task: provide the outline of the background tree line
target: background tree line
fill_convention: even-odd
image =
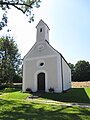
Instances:
[[[71,69],[72,77],[72,81],[89,81],[90,79],[90,63],[89,62],[84,60],[82,60],[78,61],[75,65],[73,64],[69,63],[69,65]]]

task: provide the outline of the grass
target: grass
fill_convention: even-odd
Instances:
[[[69,90],[69,91],[59,94],[46,93],[41,95],[41,96],[42,97],[37,100],[27,100],[27,97],[31,94],[26,93],[22,93],[19,89],[13,88],[8,88],[1,91],[0,92],[0,120],[53,120],[73,120],[89,120],[90,118],[90,108],[83,108],[76,106],[64,106],[60,103],[63,102],[79,102],[90,103],[90,88],[74,88]],[[51,103],[42,102],[40,102],[44,100],[44,101],[49,100],[54,100],[54,103],[50,104]]]

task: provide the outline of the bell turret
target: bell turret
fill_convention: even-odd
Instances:
[[[41,41],[45,41],[45,40],[49,42],[49,30],[50,30],[46,23],[45,24],[43,20],[40,20],[37,26],[36,25],[37,31],[36,40],[37,42]]]

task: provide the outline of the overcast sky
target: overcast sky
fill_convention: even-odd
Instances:
[[[14,11],[9,11],[8,16],[9,16],[8,23],[9,28],[12,30],[11,34],[13,35],[18,45],[19,50],[22,55],[22,58],[29,50],[32,47],[36,40],[36,26],[40,20],[41,19],[49,26],[50,30],[50,37],[49,41],[52,46],[62,54],[67,61],[68,62],[75,64],[78,60],[85,60],[90,62],[90,0],[42,0],[41,7],[37,9],[34,9],[35,16],[35,20],[32,24],[28,23],[28,21],[27,17],[22,14],[21,12],[14,9],[12,10]],[[2,30],[1,34],[6,34],[5,29],[4,32]]]

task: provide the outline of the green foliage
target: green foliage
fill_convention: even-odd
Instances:
[[[20,66],[22,62],[21,61],[21,57],[19,53],[18,52],[17,44],[15,42],[13,38],[7,36],[5,37],[0,38],[0,51],[2,54],[2,59],[1,57],[2,61],[0,64],[0,82],[2,83],[6,83],[11,84],[13,81],[13,77],[17,74],[19,74],[21,69]]]
[[[16,74],[13,78],[13,83],[22,83],[22,77],[20,75]]]
[[[75,81],[86,81],[90,80],[90,66],[89,62],[88,62],[84,60],[81,60],[79,61],[74,65],[70,63],[69,62],[70,69],[71,67],[72,76],[72,80]]]
[[[76,76],[77,74],[76,79],[82,81],[83,80],[87,80],[85,81],[90,80],[90,66],[89,62],[87,62],[83,60],[84,61],[78,61],[75,66],[76,74]]]
[[[73,77],[75,73],[75,68],[74,64],[69,63],[69,67],[71,68],[71,74],[72,80],[73,82]]]
[[[33,10],[35,6],[36,8],[40,7],[39,3],[42,1],[39,0],[0,0],[0,7],[2,11],[4,11],[1,22],[0,23],[0,29],[1,31],[3,27],[7,26],[7,19],[8,19],[7,15],[7,11],[12,9],[11,8],[10,6],[12,6],[23,13],[24,14],[26,14],[26,16],[29,16],[29,22],[34,21],[34,14],[32,14],[32,8]]]

